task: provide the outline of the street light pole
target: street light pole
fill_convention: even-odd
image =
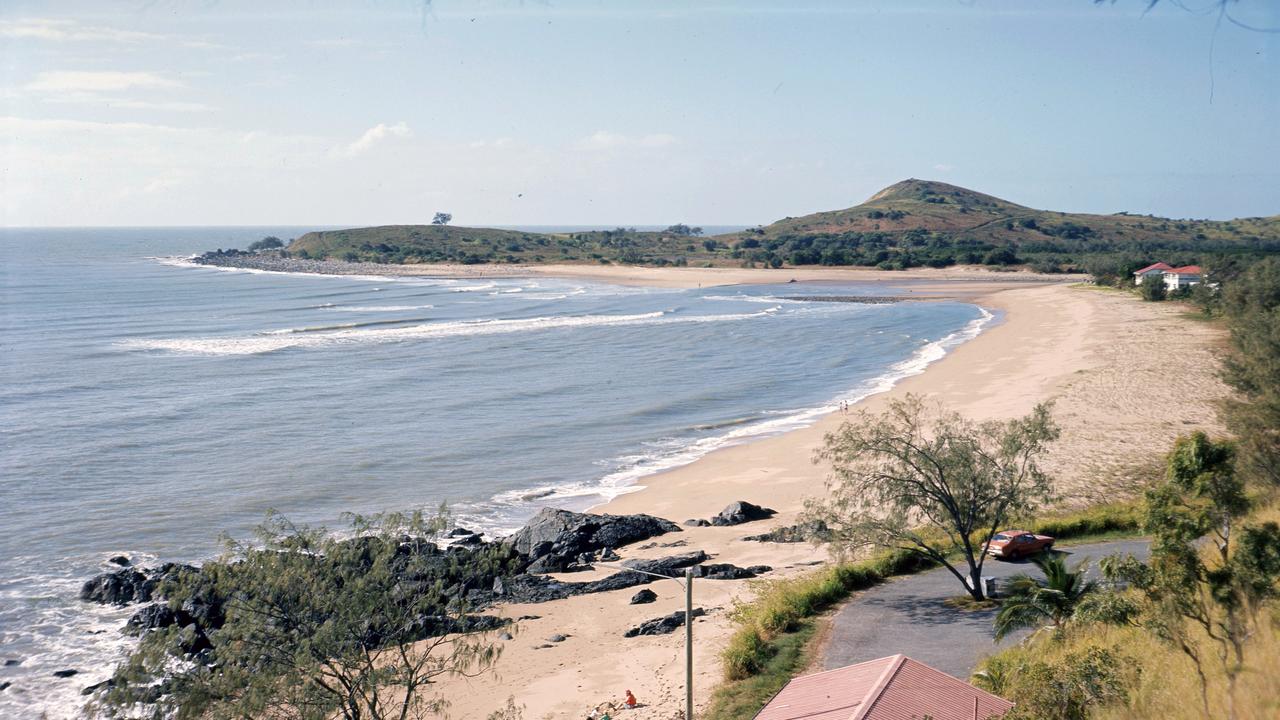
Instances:
[[[693,567],[687,567],[685,573],[686,607],[685,611],[686,643],[686,720],[693,720],[693,581]]]
[[[685,569],[684,584],[686,604],[685,610],[686,666],[686,701],[685,720],[693,720],[693,588],[694,568],[689,567]],[[592,564],[648,575],[656,578],[673,580],[680,584],[679,577],[661,574],[598,561]]]

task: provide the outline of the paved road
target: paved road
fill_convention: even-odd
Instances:
[[[998,645],[993,642],[993,620],[996,610],[960,611],[946,607],[942,600],[962,594],[960,582],[943,568],[894,580],[857,595],[836,613],[822,659],[823,668],[830,669],[900,653],[962,679],[967,679],[979,661],[999,648],[1015,643],[1027,633],[1011,635]],[[1064,547],[1060,550],[1068,554],[1070,567],[1087,558],[1094,560],[1091,575],[1097,575],[1096,561],[1108,555],[1128,553],[1146,560],[1150,544],[1145,540],[1128,540]],[[1039,570],[1028,561],[995,561],[989,558],[982,569],[985,576],[1004,577],[1022,573],[1038,576]]]

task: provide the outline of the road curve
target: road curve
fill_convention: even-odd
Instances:
[[[958,580],[945,569],[941,568],[918,574],[898,578],[856,595],[837,611],[819,656],[822,669],[831,669],[900,653],[962,679],[967,679],[982,658],[1021,639],[1026,633],[1013,634],[998,644],[994,642],[993,621],[995,610],[961,611],[947,607],[942,601],[963,593]],[[1061,547],[1071,566],[1088,558],[1094,562],[1089,574],[1097,576],[1097,560],[1109,555],[1129,553],[1145,561],[1149,553],[1149,540],[1135,539]],[[1023,573],[1039,575],[1038,569],[1028,561],[996,561],[988,558],[983,570],[984,575],[1001,578]]]

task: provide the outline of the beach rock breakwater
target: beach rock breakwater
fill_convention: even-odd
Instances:
[[[748,579],[771,570],[768,566],[741,567],[712,561],[707,552],[696,550],[657,558],[629,559],[618,566],[618,571],[603,578],[586,582],[563,582],[543,573],[594,569],[592,564],[620,560],[614,549],[681,529],[674,522],[649,515],[608,515],[571,512],[545,508],[511,537],[491,541],[460,527],[445,535],[448,545],[408,536],[390,540],[370,536],[340,541],[342,563],[354,563],[358,573],[362,559],[374,556],[373,550],[391,550],[396,558],[413,558],[392,577],[396,587],[411,588],[429,585],[442,588],[447,607],[466,610],[466,614],[424,615],[416,619],[412,633],[419,639],[459,632],[499,630],[512,619],[478,613],[498,603],[538,603],[650,584],[664,577],[679,578],[691,569],[694,577],[712,580]],[[218,577],[235,571],[236,565],[219,562],[203,566],[169,563],[152,568],[127,566],[92,577],[81,588],[80,597],[84,602],[117,606],[139,605],[121,631],[135,637],[168,629],[174,640],[171,647],[185,662],[212,664],[232,599]],[[636,629],[635,634],[662,634],[679,626],[681,619],[659,618]],[[385,643],[376,617],[371,617],[367,642],[374,648]],[[83,689],[89,695],[113,685],[110,680]],[[735,504],[737,510],[760,515],[763,507]],[[640,593],[630,600],[642,604],[657,597],[652,593]],[[395,542],[394,548],[370,544]]]

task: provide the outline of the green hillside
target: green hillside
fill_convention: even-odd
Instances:
[[[941,182],[908,179],[884,189],[864,203],[845,209],[785,218],[769,225],[711,238],[697,237],[681,225],[662,232],[638,232],[633,229],[553,234],[436,225],[379,227],[308,233],[287,246],[291,256],[391,263],[478,262],[514,263],[613,262],[626,264],[751,266],[855,265],[897,269],[921,266],[944,267],[956,264],[1025,265],[1046,272],[1085,270],[1100,275],[1120,275],[1157,259],[1174,264],[1204,264],[1227,272],[1261,255],[1280,252],[1280,216],[1223,221],[1181,220],[1125,214],[1095,215],[1038,210]]]
[[[963,264],[1011,265],[1026,264],[1043,271],[1079,269],[1106,273],[1157,260],[1178,264],[1229,264],[1263,254],[1280,252],[1280,216],[1223,221],[1181,220],[1124,214],[1096,215],[1038,210],[945,183],[910,179],[886,188],[862,204],[846,209],[788,218],[723,239],[745,259],[759,263],[865,265],[893,268]]]
[[[391,263],[512,263],[607,262],[660,265],[727,260],[726,253],[709,250],[717,244],[687,233],[682,227],[673,232],[641,232],[627,228],[576,233],[548,234],[506,230],[438,225],[409,225],[376,227],[308,233],[291,242],[287,249],[288,255],[306,258]]]

